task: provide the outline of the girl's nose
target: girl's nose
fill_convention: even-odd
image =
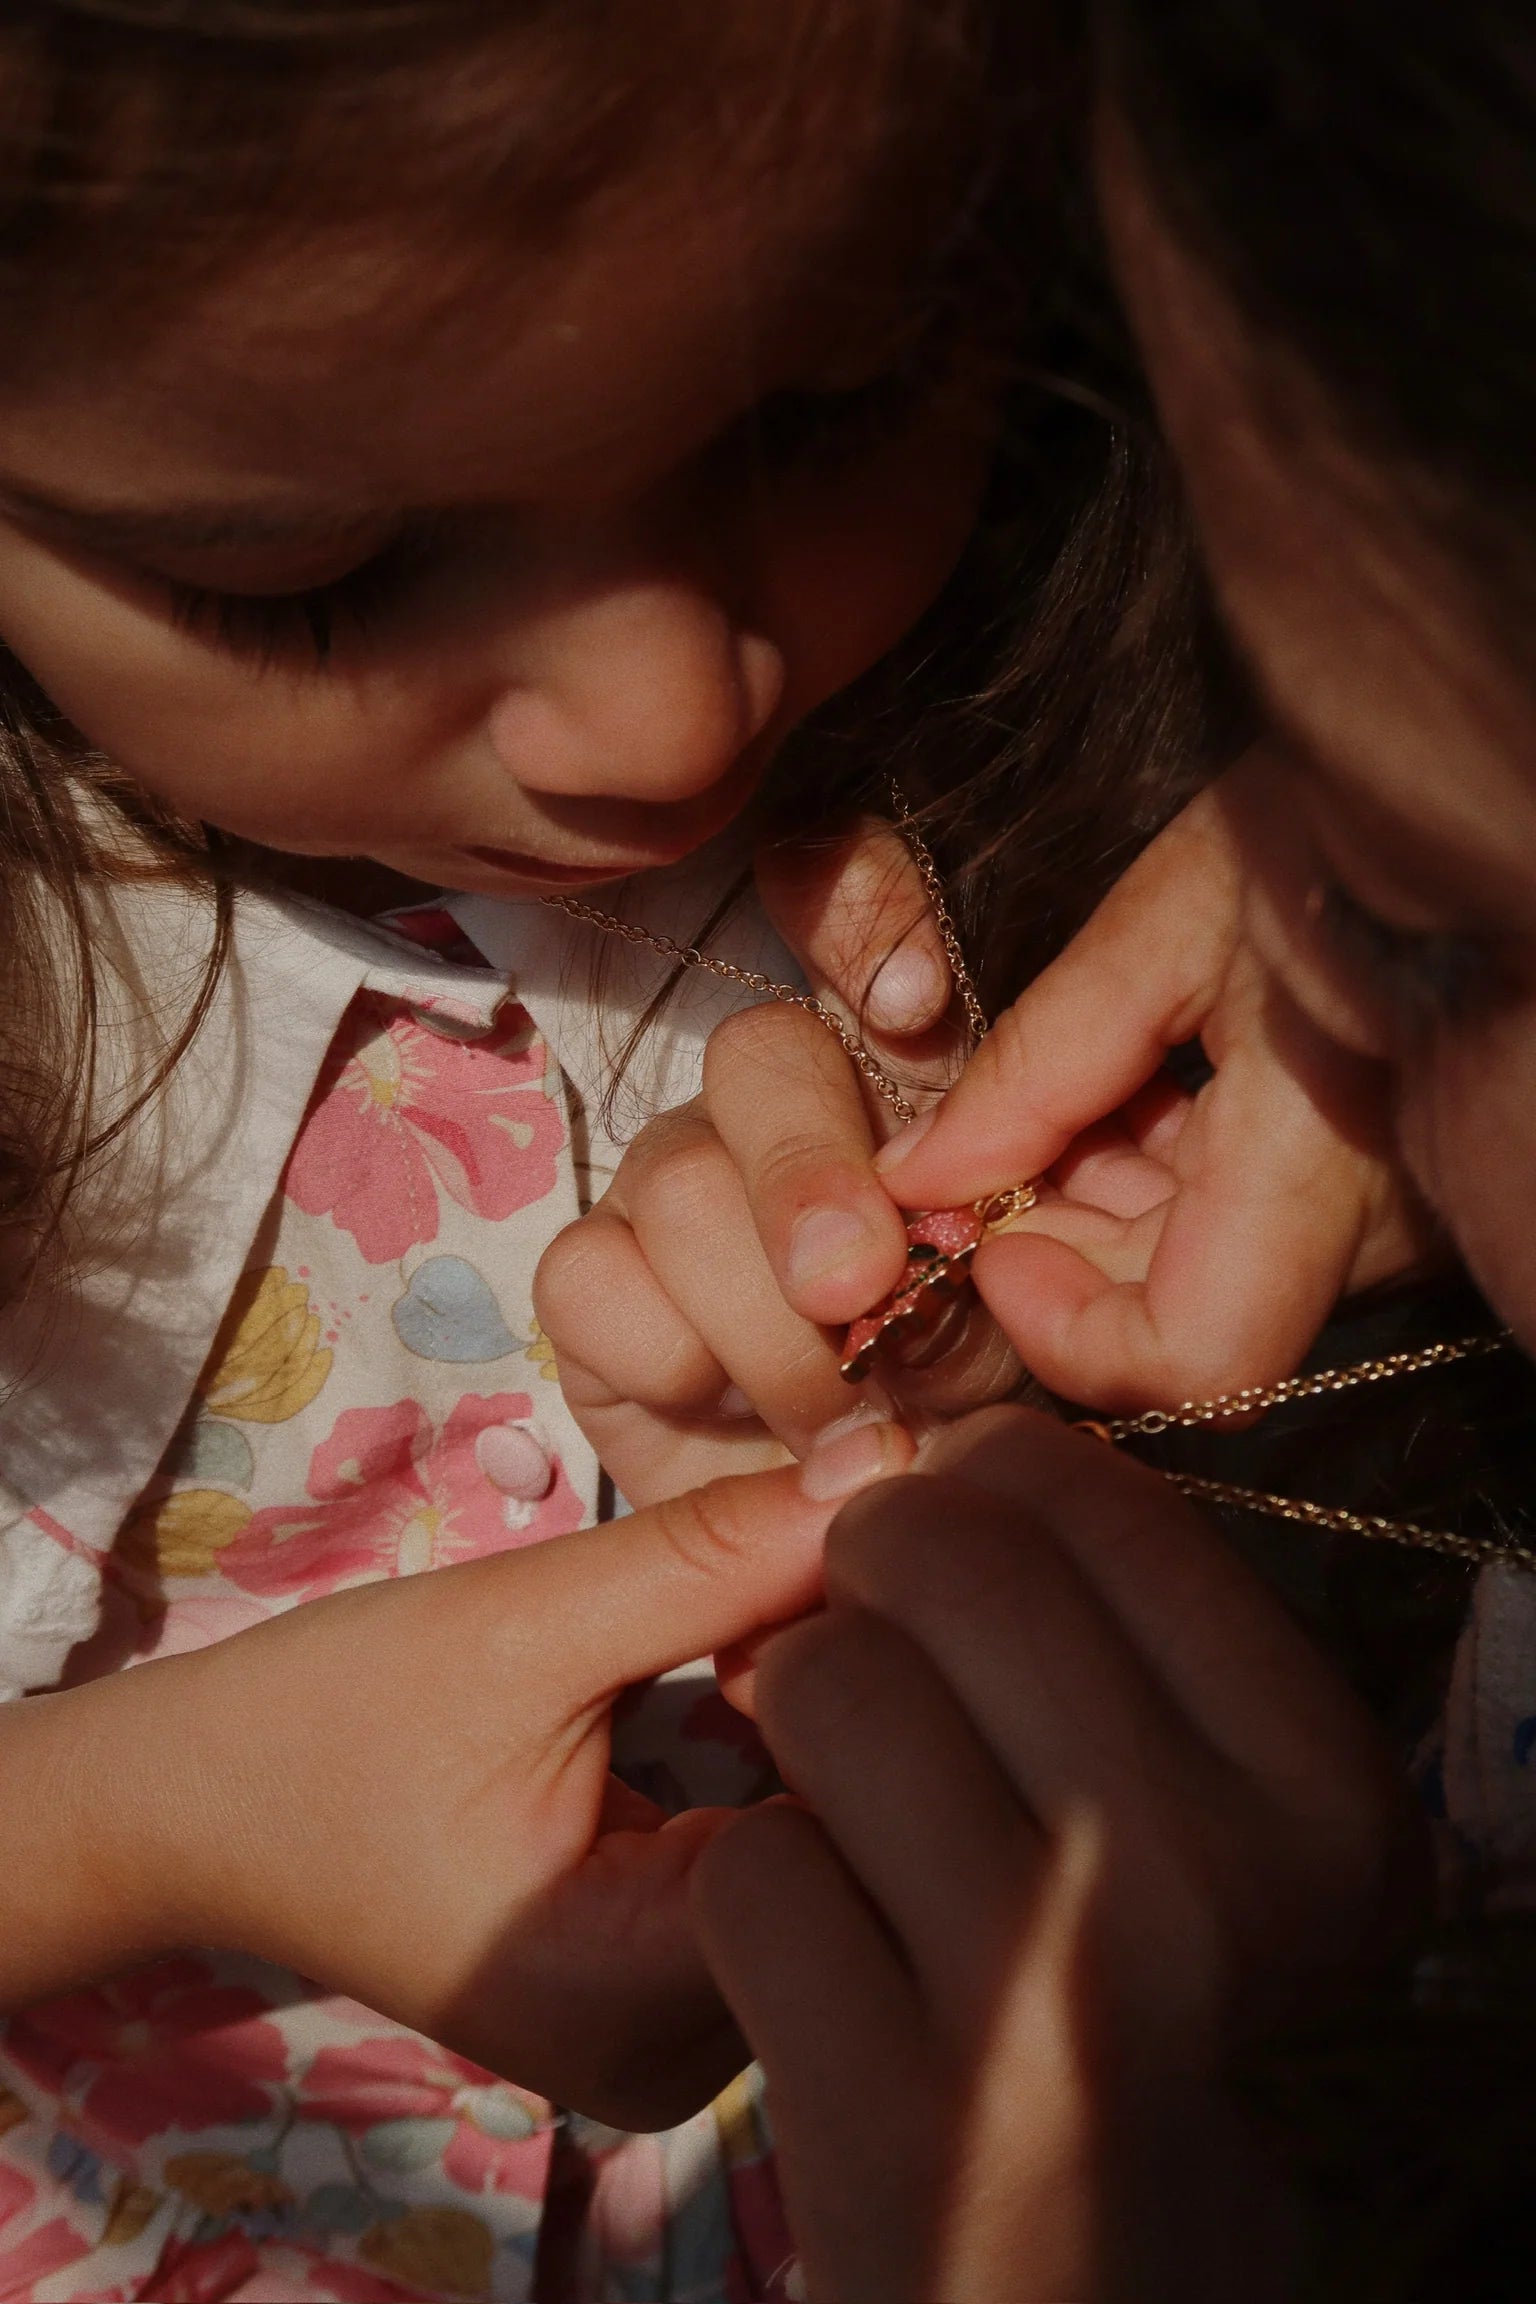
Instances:
[[[668,575],[617,583],[566,606],[525,637],[516,678],[490,710],[487,733],[501,763],[521,787],[543,794],[665,803],[697,797],[719,781],[771,719],[782,695],[785,665],[772,641],[741,628],[707,589]]]

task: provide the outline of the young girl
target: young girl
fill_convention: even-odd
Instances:
[[[553,2119],[549,2098],[630,2125],[682,2118],[742,2061],[682,1911],[687,1862],[718,1818],[679,1820],[605,1775],[615,1693],[805,1604],[831,1499],[906,1457],[881,1427],[834,1435],[810,1466],[565,1541],[596,1505],[596,1467],[565,1411],[528,1304],[532,1266],[606,1148],[586,1027],[601,940],[540,903],[644,874],[653,923],[690,934],[742,874],[733,841],[791,730],[872,668],[934,603],[974,524],[993,454],[998,391],[971,253],[1011,189],[989,103],[1027,71],[1048,114],[1053,58],[1032,30],[1012,71],[982,9],[964,1],[503,6],[488,0],[144,8],[34,0],[0,24],[0,632],[5,644],[0,1169],[7,1219],[0,1680],[15,1703],[0,1724],[1,1993],[12,2008],[0,2099],[0,2293],[21,2298],[720,2294],[733,2244],[712,2117],[643,2148]],[[915,935],[870,1003],[874,1019],[929,1025],[947,998],[937,942]],[[717,1797],[739,1788],[706,1700],[641,1780],[666,1793],[691,1747]],[[892,936],[890,895],[868,904],[842,982],[857,995]],[[832,799],[827,754],[776,769],[781,812]],[[491,900],[475,916],[515,992],[428,897],[442,888]],[[731,2131],[739,2215],[762,2218],[749,2108]],[[601,1000],[642,1013],[664,967]],[[746,914],[730,951],[757,966],[766,933]]]
[[[1007,1416],[946,1437],[926,1470],[845,1513],[829,1547],[830,1613],[762,1653],[757,1704],[806,1808],[765,1810],[731,1827],[700,1865],[705,1922],[731,1998],[765,2062],[811,2297],[990,2299],[1319,2296],[1502,2299],[1529,2294],[1531,1723],[1536,1697],[1536,1585],[1515,1567],[1482,1576],[1451,1687],[1440,1779],[1459,1841],[1456,1895],[1495,1931],[1446,1939],[1414,1974],[1415,2046],[1378,2003],[1319,2047],[1337,2128],[1310,2250],[1227,2086],[1234,2044],[1317,2001],[1317,1972],[1369,1955],[1417,1908],[1368,1741],[1337,1687],[1177,1504],[1093,1442]],[[1198,1024],[1240,976],[1258,1002],[1228,1045],[1316,1048],[1357,1110],[1382,1112],[1419,1188],[1526,1349],[1536,1342],[1532,1256],[1536,686],[1533,682],[1536,116],[1525,20],[1493,2],[1412,17],[1371,0],[1160,6],[1106,6],[1101,195],[1117,268],[1189,486],[1228,624],[1264,699],[1271,735],[1211,800],[1200,934],[1169,956],[1170,912],[1154,877],[1056,981],[1076,995],[1121,993],[1085,1046],[1006,1038],[887,1174],[912,1203],[959,1197],[1042,1145],[1031,1080],[1084,1120],[1105,1121],[1160,1060],[1167,1015]],[[1055,1296],[1060,1332],[1107,1292],[1032,1245],[990,1292],[997,1307],[1025,1272]],[[1240,1169],[1244,1146],[1206,1138],[1205,1188]],[[1446,2040],[1459,2028],[1476,2052],[1447,2078]],[[1192,1184],[1171,1162],[1174,1213]]]

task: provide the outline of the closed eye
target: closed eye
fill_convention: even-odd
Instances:
[[[325,669],[340,634],[366,637],[376,620],[396,605],[420,570],[425,554],[422,538],[400,537],[348,572],[319,585],[282,593],[241,593],[162,578],[178,628],[210,639],[229,653],[270,665],[301,652],[316,668]]]
[[[1314,907],[1317,924],[1341,960],[1357,969],[1411,1026],[1464,1022],[1496,1004],[1510,989],[1509,970],[1497,947],[1487,938],[1460,932],[1410,930],[1382,918],[1336,881],[1320,886]]]

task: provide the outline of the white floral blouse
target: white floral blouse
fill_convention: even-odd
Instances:
[[[380,933],[317,907],[251,897],[238,904],[235,961],[204,1031],[133,1147],[155,1184],[65,1316],[14,1315],[5,1346],[13,1384],[0,1433],[0,1684],[12,1696],[195,1647],[324,1593],[532,1542],[584,1523],[598,1506],[598,1468],[567,1412],[530,1301],[537,1257],[617,1152],[600,1119],[601,1054],[578,976],[594,962],[566,920],[538,907],[462,903],[478,944],[444,910],[407,913]],[[780,2292],[789,2253],[751,2079],[679,2131],[639,2138],[597,2129],[368,2011],[249,1958],[192,1950],[22,2013],[0,2038],[0,2304],[127,2298],[400,2304],[404,2298],[729,2304]],[[764,1764],[708,1678],[663,1682],[628,1724],[632,1779],[671,1803],[751,1797]],[[125,926],[134,966],[167,991],[195,965],[199,925],[179,897],[141,902]],[[702,1038],[732,995],[691,990],[653,1057],[655,1101],[692,1092]],[[611,990],[609,1019],[620,1032],[657,981],[643,955]],[[735,931],[739,958],[784,969],[750,912]],[[680,926],[696,890],[683,875],[669,894]]]

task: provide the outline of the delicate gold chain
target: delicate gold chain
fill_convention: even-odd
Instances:
[[[598,909],[574,897],[550,894],[541,901],[584,924],[637,945],[643,945],[681,965],[702,970],[768,998],[801,1009],[831,1031],[867,1083],[903,1125],[917,1117],[914,1106],[868,1048],[836,1012],[816,996]],[[897,815],[897,830],[910,851],[929,900],[964,1009],[973,1046],[986,1034],[987,1022],[972,981],[934,859],[915,824],[901,790],[893,781],[890,788]]]
[[[915,822],[899,785],[893,779],[889,787],[896,814],[896,827],[913,858],[930,904],[962,1003],[973,1047],[985,1037],[990,1026],[975,988],[935,861]]]
[[[840,1017],[817,997],[766,976],[599,910],[575,898],[551,895],[542,900],[577,920],[633,944],[643,944],[682,965],[702,969],[722,979],[810,1014],[832,1032],[867,1082],[904,1124],[916,1117],[915,1108]]]
[[[1093,1420],[1086,1426],[1097,1435],[1114,1442],[1137,1436],[1155,1436],[1172,1429],[1191,1429],[1245,1415],[1258,1414],[1294,1400],[1326,1395],[1502,1351],[1511,1343],[1508,1330],[1444,1341],[1339,1368],[1297,1375],[1267,1387],[1248,1387],[1204,1401],[1187,1401],[1170,1410],[1152,1410],[1133,1417]]]
[[[1536,1550],[1518,1541],[1428,1529],[1417,1524],[1264,1491],[1171,1470],[1163,1476],[1190,1499],[1219,1507],[1227,1506],[1328,1531],[1425,1550],[1482,1564],[1514,1565],[1536,1571]]]
[[[1124,1418],[1081,1420],[1077,1427],[1112,1443],[1264,1413],[1290,1401],[1331,1394],[1498,1352],[1510,1345],[1508,1332],[1471,1336],[1255,1387]],[[1163,1476],[1191,1499],[1370,1540],[1385,1541],[1479,1563],[1513,1564],[1536,1572],[1536,1550],[1517,1541],[1463,1535],[1170,1470]],[[550,894],[543,901],[581,923],[809,1014],[833,1034],[863,1078],[903,1125],[916,1117],[914,1106],[842,1017],[817,997],[567,896]],[[913,858],[934,915],[974,1047],[989,1030],[933,857],[917,828],[904,796],[893,779],[890,787],[898,831]]]

